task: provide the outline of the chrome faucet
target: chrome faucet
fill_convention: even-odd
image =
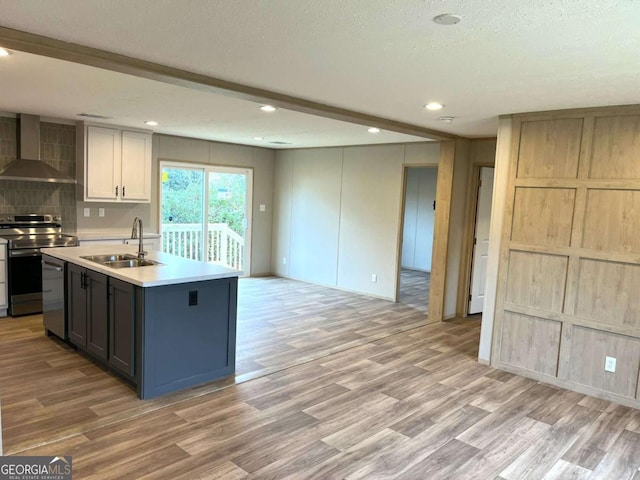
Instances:
[[[133,224],[132,230],[131,239],[139,238],[138,259],[144,259],[144,257],[147,253],[143,248],[143,223],[141,218],[135,217]]]

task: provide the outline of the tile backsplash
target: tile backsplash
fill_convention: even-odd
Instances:
[[[77,227],[76,208],[76,186],[72,184],[61,184],[53,183],[4,180],[0,182],[0,214],[21,213],[48,213],[61,216],[63,220],[63,230],[67,232],[75,232]],[[75,177],[75,126],[41,122],[41,159],[48,164],[70,176]],[[17,157],[17,140],[16,135],[17,119],[2,117],[0,121],[0,170]]]

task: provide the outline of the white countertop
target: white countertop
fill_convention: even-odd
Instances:
[[[131,239],[131,231],[120,231],[106,230],[102,231],[98,230],[88,230],[86,231],[79,231],[73,234],[81,241],[98,240],[108,240]],[[143,238],[160,238],[160,234],[156,233],[144,232]]]
[[[76,264],[138,286],[149,287],[200,281],[237,277],[242,273],[222,266],[183,258],[162,252],[154,251],[149,252],[145,258],[161,262],[163,265],[115,269],[81,258],[83,256],[109,254],[137,254],[137,246],[131,245],[91,245],[87,246],[48,248],[44,253],[53,257]]]

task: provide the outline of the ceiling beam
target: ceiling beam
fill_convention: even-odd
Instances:
[[[425,138],[433,140],[447,140],[456,139],[454,135],[418,126],[341,108],[233,82],[98,49],[58,40],[47,37],[0,26],[0,45],[5,48],[105,69],[174,85],[264,104],[269,104],[280,108],[337,120]]]

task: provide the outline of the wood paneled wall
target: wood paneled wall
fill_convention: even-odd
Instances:
[[[517,115],[513,117],[508,190],[502,239],[492,358],[494,366],[636,407],[640,404],[640,107],[618,107],[613,108]],[[606,356],[617,358],[616,373],[605,372]]]

